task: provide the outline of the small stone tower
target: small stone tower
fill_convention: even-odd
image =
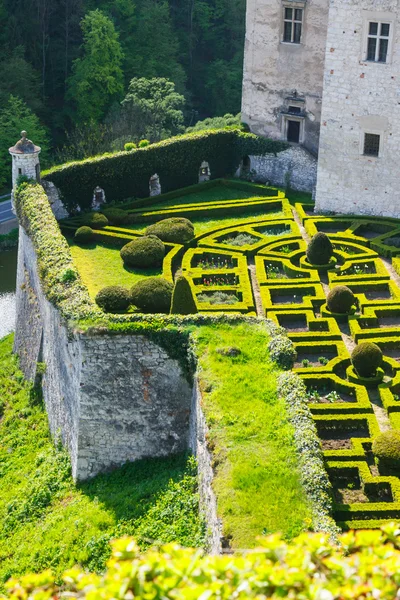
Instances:
[[[41,151],[40,147],[34,145],[33,142],[27,139],[27,131],[21,131],[21,139],[12,147],[8,149],[12,157],[12,186],[14,191],[19,176],[23,175],[40,182],[40,170],[39,155]]]

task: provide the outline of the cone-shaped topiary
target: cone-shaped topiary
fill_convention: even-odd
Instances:
[[[352,291],[346,286],[337,286],[328,293],[327,299],[327,307],[329,311],[333,313],[344,314],[348,314],[351,312],[352,306],[356,304],[357,300]]]
[[[378,459],[380,466],[391,468],[400,469],[400,431],[396,430],[390,430],[382,433],[375,439],[372,446],[372,450],[374,454]]]
[[[98,212],[92,212],[84,215],[83,219],[85,224],[93,229],[102,229],[108,225],[108,221],[107,217],[103,214]]]
[[[94,238],[94,233],[93,229],[87,226],[82,226],[77,229],[74,236],[75,241],[82,244],[90,243]]]
[[[383,361],[383,355],[381,349],[375,343],[369,342],[362,342],[355,347],[351,355],[351,361],[355,370],[360,377],[372,377],[376,376],[377,369],[380,367]]]
[[[165,254],[165,249],[164,245],[158,237],[154,236],[142,236],[125,245],[120,251],[120,255],[125,264],[130,267],[146,268],[153,267],[158,267],[162,266],[163,261]]]
[[[326,234],[322,232],[317,232],[319,233],[315,234],[308,245],[306,254],[308,262],[314,265],[324,265],[328,264],[330,260],[333,255],[333,247],[331,242]]]
[[[131,296],[129,290],[121,286],[108,286],[99,291],[96,296],[95,300],[99,307],[106,312],[119,312],[126,311],[131,302]]]
[[[131,303],[133,304],[144,312],[151,313],[164,313],[168,314],[170,312],[173,284],[166,280],[160,277],[148,277],[135,284],[131,290]]]
[[[146,228],[146,235],[154,235],[164,242],[183,244],[194,238],[194,226],[188,219],[179,217],[174,217],[172,218],[164,219]]]
[[[198,312],[189,281],[182,275],[180,275],[176,278],[172,297],[171,314],[180,314],[185,315],[190,314],[194,314]]]

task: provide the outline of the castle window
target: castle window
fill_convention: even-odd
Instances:
[[[389,45],[390,27],[390,23],[376,22],[369,22],[367,45],[367,55],[366,60],[371,61],[385,63],[387,62],[387,58]]]
[[[303,15],[303,9],[299,8],[294,8],[285,6],[284,9],[283,35],[283,42],[294,43],[299,44],[301,40],[302,29]]]
[[[363,154],[367,156],[372,156],[379,157],[380,141],[380,135],[377,134],[365,133],[364,138],[364,149]]]

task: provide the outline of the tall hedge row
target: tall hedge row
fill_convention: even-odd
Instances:
[[[244,156],[251,154],[277,153],[285,149],[287,144],[263,138],[236,130],[214,130],[172,138],[149,146],[131,151],[99,156],[54,167],[41,175],[44,179],[53,182],[60,191],[66,208],[72,210],[78,207],[85,209],[90,208],[94,189],[97,185],[104,189],[108,201],[119,201],[132,197],[147,197],[149,193],[149,179],[155,173],[159,174],[163,193],[197,183],[201,163],[205,160],[210,164],[212,178],[223,178],[234,174]]]

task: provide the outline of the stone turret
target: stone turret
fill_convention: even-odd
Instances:
[[[18,178],[22,175],[40,182],[40,170],[39,155],[41,151],[41,148],[35,145],[31,140],[27,139],[27,131],[21,131],[21,139],[12,147],[8,149],[12,157],[12,182],[13,192],[16,186]]]

